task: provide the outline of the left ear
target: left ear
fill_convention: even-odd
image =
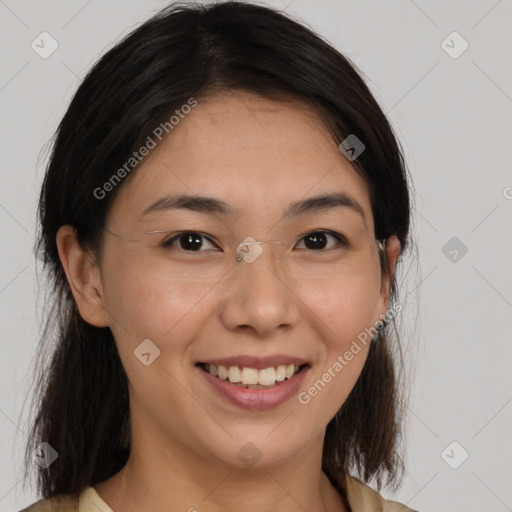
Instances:
[[[391,235],[386,241],[384,249],[385,251],[389,269],[389,273],[382,278],[381,291],[379,305],[379,309],[383,319],[389,307],[391,288],[395,272],[396,265],[398,257],[401,251],[401,244],[396,235]]]

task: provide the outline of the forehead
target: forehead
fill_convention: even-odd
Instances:
[[[342,192],[355,199],[364,212],[369,231],[373,226],[367,184],[338,149],[337,144],[314,112],[303,103],[272,101],[248,93],[236,92],[201,100],[157,146],[122,185],[112,209],[112,216],[136,222],[149,206],[168,196],[179,194],[214,197],[226,202],[236,214],[232,220],[240,217],[256,219],[261,222],[281,217],[288,205],[301,199],[329,193]]]

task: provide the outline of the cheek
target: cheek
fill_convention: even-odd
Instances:
[[[204,303],[209,291],[215,286],[211,283],[192,284],[158,278],[141,269],[134,269],[119,261],[107,288],[109,309],[115,318],[111,326],[123,366],[133,389],[141,401],[159,401],[155,394],[156,389],[162,390],[165,401],[182,410],[191,407],[182,396],[180,383],[190,373],[184,362],[190,359],[191,340],[195,340],[205,321]],[[146,346],[159,356],[146,367],[137,356],[149,350],[141,348]],[[142,345],[144,340],[151,340]]]
[[[212,283],[192,284],[169,279],[155,272],[153,268],[146,266],[142,257],[136,258],[120,252],[116,253],[112,252],[105,265],[104,302],[108,312],[112,318],[112,323],[117,329],[121,329],[120,334],[125,337],[127,333],[133,337],[144,339],[154,337],[159,339],[174,328],[214,285]]]
[[[183,409],[189,407],[181,396],[179,382],[184,371],[183,362],[187,355],[188,340],[194,339],[202,325],[197,315],[200,308],[196,307],[207,291],[200,286],[192,287],[187,283],[170,282],[166,283],[118,261],[116,268],[109,277],[106,296],[109,312],[112,318],[111,327],[123,366],[126,372],[132,389],[140,402],[151,403],[158,411],[162,401],[169,405]],[[143,353],[149,352],[150,364],[146,366],[141,358]],[[160,397],[154,391],[158,389],[163,392]]]
[[[310,311],[320,320],[326,335],[325,339],[336,345],[350,343],[362,330],[373,325],[378,318],[375,317],[380,295],[380,277],[377,273],[367,272],[369,273],[353,276],[349,276],[336,282],[324,280],[318,284],[310,283],[304,285],[301,294]]]
[[[307,407],[313,416],[322,417],[326,423],[334,416],[351,392],[359,377],[366,361],[370,344],[370,335],[365,334],[365,330],[374,325],[376,308],[380,289],[380,282],[370,277],[363,278],[359,276],[345,279],[343,282],[320,286],[315,290],[309,286],[310,308],[314,316],[317,333],[322,341],[322,348],[316,371],[311,376],[303,392],[299,397],[299,402]]]

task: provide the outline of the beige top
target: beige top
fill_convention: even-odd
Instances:
[[[351,512],[419,512],[409,508],[402,504],[394,501],[386,500],[376,491],[353,476],[347,475],[345,488],[347,499],[352,510]],[[102,499],[97,493],[93,487],[89,486],[80,495],[78,504],[72,498],[65,496],[48,499],[42,499],[19,512],[114,512]]]

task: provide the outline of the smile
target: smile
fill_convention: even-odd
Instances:
[[[247,367],[229,366],[200,363],[201,368],[215,377],[224,380],[229,380],[229,382],[244,388],[260,389],[272,387],[281,382],[290,379],[302,369],[305,365],[300,366],[292,364],[286,365],[280,365],[259,370],[255,368]]]
[[[307,363],[300,366],[292,364],[258,369],[251,367],[226,366],[202,363],[196,363],[196,369],[208,385],[207,389],[213,389],[215,401],[219,397],[241,408],[257,410],[262,410],[276,407],[284,403],[297,393],[310,367]]]

